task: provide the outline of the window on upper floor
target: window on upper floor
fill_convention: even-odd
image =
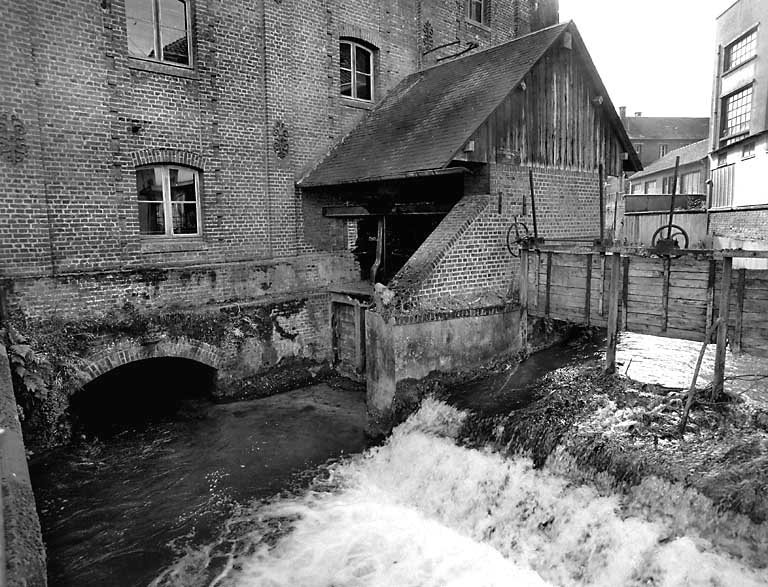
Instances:
[[[745,159],[751,158],[755,156],[755,142],[751,141],[744,144],[742,148],[742,158]]]
[[[163,165],[143,167],[136,169],[140,234],[148,236],[167,236],[172,237],[201,235],[201,226],[199,173],[194,169],[178,166]]]
[[[642,154],[642,149],[643,145],[640,143],[634,145],[634,148],[639,158]]]
[[[128,47],[131,57],[187,66],[191,65],[191,51],[189,1],[185,0],[125,0]]]
[[[752,102],[752,86],[748,86],[722,99],[721,120],[721,138],[728,139],[749,131]]]
[[[657,183],[656,180],[652,180],[654,181],[646,181],[644,184],[644,194],[656,194],[656,187]]]
[[[359,43],[349,40],[340,40],[340,91],[342,96],[365,101],[372,101],[374,89],[374,54],[373,50]]]
[[[756,55],[756,51],[757,29],[753,29],[726,47],[724,51],[723,64],[723,71],[726,72],[737,67],[750,59]]]
[[[668,153],[669,149],[669,145],[667,144],[661,144],[659,147],[659,158],[663,157]]]
[[[467,18],[474,22],[482,24],[487,24],[487,8],[485,0],[467,0]]]

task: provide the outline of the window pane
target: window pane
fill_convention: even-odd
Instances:
[[[348,43],[340,43],[340,67],[343,69],[351,70],[352,65],[351,62],[351,45]]]
[[[356,47],[356,71],[366,74],[371,74],[371,53],[365,49],[361,47]]]
[[[197,211],[196,204],[174,203],[172,206],[173,234],[197,234]]]
[[[125,7],[127,20],[131,20],[138,19],[152,22],[154,19],[152,0],[125,0]]]
[[[356,79],[356,92],[355,97],[365,100],[371,100],[371,77],[367,75],[361,74],[357,74]]]
[[[163,54],[163,60],[181,64],[189,64],[187,36],[185,31],[181,31],[173,28],[161,27],[161,42]]]
[[[139,202],[139,212],[140,234],[151,235],[161,235],[165,234],[165,227],[163,207],[162,202],[158,203]]]
[[[163,198],[162,177],[162,168],[145,168],[137,170],[137,187],[138,199],[143,201],[158,202],[162,202]]]
[[[752,88],[751,86],[725,99],[723,111],[723,136],[728,137],[749,130],[749,124],[751,116]]]
[[[341,95],[346,96],[351,96],[352,94],[351,71],[342,69],[340,72],[340,81]]]
[[[477,22],[482,23],[483,21],[483,0],[469,0],[469,18]]]
[[[159,0],[160,18],[160,24],[165,27],[175,28],[179,30],[185,31],[187,27],[186,14],[186,2],[177,0]]]
[[[738,66],[754,56],[756,53],[756,30],[749,33],[726,48],[724,68],[726,71]]]
[[[127,19],[127,33],[129,52],[130,56],[145,58],[155,58],[154,39],[154,27],[152,23],[146,21],[134,19]]]

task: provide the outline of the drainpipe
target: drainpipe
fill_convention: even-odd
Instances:
[[[273,257],[273,244],[272,207],[270,183],[270,143],[269,139],[270,135],[269,122],[269,97],[268,93],[269,89],[267,60],[266,27],[266,20],[267,0],[262,0],[262,13],[261,17],[262,33],[261,45],[262,59],[262,84],[264,111],[264,146],[265,193],[267,220],[267,239],[269,258]]]

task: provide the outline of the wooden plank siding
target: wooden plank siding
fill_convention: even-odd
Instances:
[[[623,255],[619,280],[619,325],[622,330],[702,342],[706,330],[720,313],[723,261],[703,256],[685,256],[668,259],[635,255]],[[543,254],[528,254],[527,288],[528,296],[528,315],[536,317],[545,317],[586,325],[605,327],[608,319],[606,305],[611,263],[605,262],[606,254],[599,251],[584,253],[549,251]],[[760,356],[768,356],[768,270],[742,270],[734,272],[729,300],[728,325],[728,339],[734,349]],[[547,259],[551,259],[549,271]]]
[[[608,175],[620,175],[622,167],[621,155],[623,148],[607,117],[602,111],[604,106],[597,103],[593,83],[575,49],[555,48],[547,53],[524,78],[524,82],[511,92],[488,119],[471,137],[475,142],[475,151],[466,155],[469,161],[487,162],[497,157],[512,157],[523,165],[537,165],[594,172],[602,162]]]

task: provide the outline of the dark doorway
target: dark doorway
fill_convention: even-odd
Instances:
[[[384,269],[377,279],[384,284],[388,283],[434,230],[444,218],[444,214],[398,214],[386,216],[386,260]],[[375,261],[376,253],[379,217],[368,217],[358,220],[358,236],[354,252],[360,265],[362,280],[369,280],[371,267]]]
[[[183,400],[209,398],[215,389],[216,381],[216,370],[196,361],[180,358],[154,358],[129,363],[116,368],[98,377],[84,386],[72,399],[70,406],[76,433],[88,436],[108,436],[126,429],[165,418],[177,412]]]

